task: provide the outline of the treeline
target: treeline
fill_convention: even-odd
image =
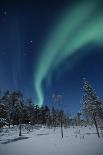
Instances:
[[[38,107],[38,105],[34,105],[31,98],[24,100],[23,95],[20,91],[5,91],[7,92],[1,94],[0,97],[0,127],[2,127],[5,125],[9,126],[10,128],[10,125],[19,125],[20,129],[20,134],[18,135],[21,135],[21,124],[27,124],[34,125],[38,124],[47,126],[48,127],[61,127],[62,138],[63,136],[63,127],[74,126],[80,126],[95,125],[98,136],[99,137],[100,137],[99,132],[99,128],[103,129],[103,104],[99,97],[97,96],[95,91],[92,87],[90,83],[84,79],[83,88],[82,90],[83,92],[81,103],[81,106],[80,111],[82,111],[78,113],[72,118],[70,118],[68,114],[65,113],[62,109],[58,108],[58,109],[54,107],[50,108],[47,106]],[[53,95],[53,98],[56,104],[58,104],[61,99],[61,95],[56,95],[58,96]]]
[[[34,105],[31,98],[26,100],[26,102],[23,98],[23,94],[19,91],[15,91],[11,92],[10,91],[6,91],[2,96],[1,94],[0,101],[0,120],[1,118],[0,125],[1,127],[5,125],[8,125],[10,128],[10,124],[11,125],[15,126],[13,125],[25,124],[29,124],[33,125],[38,124],[45,125],[49,127],[53,127],[60,126],[62,120],[62,125],[64,126],[68,126],[69,124],[69,118],[67,114],[62,110],[56,110],[53,106],[51,109],[47,106],[43,106],[40,108],[39,109],[38,105]]]

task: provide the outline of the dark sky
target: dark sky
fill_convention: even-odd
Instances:
[[[9,1],[0,1],[0,87],[1,91],[18,89],[22,91],[25,98],[32,97],[35,103],[36,95],[34,84],[34,78],[37,74],[36,70],[39,59],[43,53],[42,50],[43,46],[45,43],[49,33],[52,33],[53,25],[55,28],[55,22],[60,16],[68,5],[68,10],[74,5],[72,1],[57,1],[57,0],[49,2],[41,1],[27,1],[23,2],[15,1],[15,3],[8,0]],[[48,73],[52,74],[51,83],[49,87],[47,83],[46,76],[43,83],[44,103],[50,105],[52,104],[52,93],[59,94],[63,94],[62,99],[61,106],[68,112],[72,114],[80,110],[80,101],[82,97],[82,91],[81,89],[83,82],[82,78],[84,77],[91,82],[97,93],[103,100],[103,49],[102,44],[96,44],[93,42],[86,45],[78,49],[79,52],[68,57],[62,61],[57,69],[52,71],[52,68],[49,68],[50,71]]]

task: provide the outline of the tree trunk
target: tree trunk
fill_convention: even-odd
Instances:
[[[21,122],[19,125],[19,136],[21,136]]]
[[[61,118],[61,135],[63,139],[63,128],[62,119],[62,115]]]
[[[94,125],[95,125],[98,137],[99,139],[100,137],[100,135],[98,129],[97,123],[94,112],[93,115]]]
[[[10,129],[10,124],[11,124],[9,120],[9,127]]]
[[[11,114],[9,112],[9,127],[10,129],[11,121]]]

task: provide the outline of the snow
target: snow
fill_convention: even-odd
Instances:
[[[65,129],[64,130],[64,138],[62,139],[61,137],[60,128],[53,129],[49,129],[45,127],[39,128],[41,127],[37,127],[33,129],[31,129],[31,132],[26,131],[28,130],[23,129],[21,138],[18,135],[18,128],[16,127],[9,129],[4,128],[2,132],[0,132],[0,155],[103,155],[103,138],[101,133],[101,138],[98,138],[94,127],[72,127]]]

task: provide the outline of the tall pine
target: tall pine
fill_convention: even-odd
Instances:
[[[102,103],[99,98],[96,94],[95,90],[94,90],[89,82],[84,79],[83,92],[82,104],[83,106],[83,111],[85,115],[88,119],[88,120],[92,120],[96,128],[97,133],[98,137],[100,137],[98,128],[98,124],[100,120],[103,113],[102,107]]]

